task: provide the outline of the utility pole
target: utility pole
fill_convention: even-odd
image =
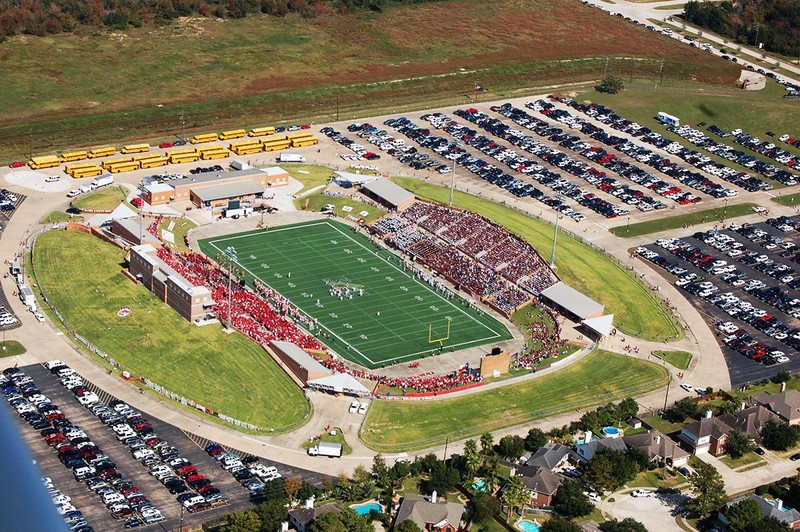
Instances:
[[[756,23],[755,26],[756,31],[755,36],[755,42],[754,44],[756,48],[759,48],[759,43],[758,39],[759,31],[760,28],[758,23]]]
[[[608,57],[606,57],[604,62],[604,66],[603,79],[607,78],[606,77],[608,64]]]
[[[450,435],[446,436],[446,441],[444,449],[443,458],[443,462],[447,461],[446,460],[447,454],[447,449],[449,441],[449,436]]]
[[[452,159],[451,178],[450,189],[449,202],[449,206],[452,207],[454,202],[454,194],[455,176],[456,162],[456,158]],[[455,144],[458,148],[459,145],[457,141],[456,140]]]
[[[554,234],[553,246],[550,261],[550,267],[555,269],[556,255],[556,250],[558,230],[559,218],[560,211],[556,210],[556,220]],[[555,196],[560,200],[561,196]]]
[[[180,114],[181,134],[181,140],[185,140],[185,121],[184,112],[182,109]]]
[[[336,120],[338,123],[339,119],[339,114],[340,94],[339,89],[337,86],[336,97]]]
[[[30,130],[29,128],[29,158],[33,158],[32,151],[33,137],[31,128]]]
[[[666,387],[665,397],[664,410],[665,411],[666,411],[668,402],[669,386],[670,388],[669,381]]]
[[[660,80],[660,84],[664,85],[663,84],[663,73],[664,61],[662,58],[660,65],[659,74]]]
[[[478,81],[476,79],[475,84],[475,103],[479,102],[478,101],[478,93],[482,88]]]
[[[228,293],[227,326],[228,332],[232,332],[231,324],[232,304],[232,280],[233,272],[232,265],[237,259],[237,252],[233,246],[229,246],[223,253],[227,259],[228,265]]]

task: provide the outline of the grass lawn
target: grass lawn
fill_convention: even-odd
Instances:
[[[0,358],[14,356],[24,354],[26,351],[25,347],[20,343],[16,341],[12,340],[8,340],[4,342],[0,342]]]
[[[668,363],[679,369],[687,369],[692,359],[692,354],[684,351],[656,351],[655,355],[664,360]]]
[[[753,452],[749,452],[736,459],[726,455],[719,457],[720,461],[732,469],[735,469],[743,466],[752,465],[759,467],[767,464],[767,462],[761,457]]]
[[[741,203],[718,208],[704,210],[680,215],[661,218],[649,221],[617,226],[608,230],[613,234],[623,238],[636,237],[668,230],[677,229],[702,223],[713,221],[725,220],[754,213],[752,209],[756,205],[752,203]]]
[[[62,223],[67,222],[73,219],[70,215],[65,212],[61,211],[53,211],[40,219],[38,223],[43,224]]]
[[[352,453],[352,449],[345,439],[343,431],[339,428],[335,427],[336,435],[331,435],[330,431],[322,433],[319,439],[312,442],[306,440],[302,445],[302,449],[306,450],[320,442],[333,443],[337,443],[342,445],[342,454],[347,455]]]
[[[678,339],[684,336],[684,331],[675,318],[663,304],[655,298],[651,290],[629,272],[601,251],[590,247],[563,232],[558,238],[557,261],[557,273],[561,279],[582,292],[605,305],[606,312],[615,314],[615,324],[621,332],[646,339]],[[490,219],[529,242],[542,256],[549,257],[552,246],[553,226],[545,222],[491,201],[455,191],[455,206],[473,211]],[[395,182],[419,196],[444,203],[448,201],[449,189],[409,178],[394,178]]]
[[[796,193],[794,194],[790,194],[774,197],[771,200],[781,205],[793,207],[796,205],[800,208],[800,193]]]
[[[329,196],[323,195],[322,189],[303,197],[295,199],[294,202],[298,209],[316,212],[320,212],[324,206],[331,204],[335,206],[333,212],[339,217],[346,218],[348,214],[357,218],[364,218],[368,224],[386,214],[386,211],[380,209],[349,198]],[[366,215],[362,215],[361,212],[366,212]]]
[[[395,256],[378,248],[360,233],[354,233],[351,227],[331,220],[309,222],[202,240],[200,246],[204,253],[213,258],[229,246],[234,246],[238,254],[238,264],[247,274],[250,282],[256,277],[288,299],[306,315],[316,320],[321,331],[320,339],[341,356],[371,369],[416,359],[435,351],[439,344],[433,345],[428,339],[450,337],[443,342],[444,349],[463,349],[507,340],[513,337],[504,324],[473,308],[459,296],[449,299],[408,274]],[[344,290],[346,285],[351,291],[349,295],[331,294],[332,289]]]
[[[763,384],[754,384],[746,387],[745,391],[737,390],[731,390],[729,393],[737,399],[744,399],[761,392],[767,392],[772,394],[780,392],[780,384],[769,381]],[[786,383],[787,390],[796,390],[800,391],[800,378],[792,377]]]
[[[677,473],[674,474],[663,468],[650,471],[640,472],[634,479],[625,485],[631,487],[656,488],[663,487],[670,488],[688,482],[683,476]]]
[[[178,394],[232,417],[278,432],[295,428],[304,421],[311,407],[301,392],[263,349],[239,334],[227,334],[217,325],[195,327],[166,306],[142,286],[133,284],[120,272],[124,257],[123,251],[86,234],[61,231],[51,231],[38,236],[35,248],[35,264],[42,288],[50,300],[74,329],[136,376],[144,376]],[[124,307],[131,307],[132,313],[124,318],[117,317],[117,311]]]
[[[654,416],[642,419],[643,423],[660,432],[666,435],[673,433],[680,430],[684,423],[672,423],[658,416]]]
[[[596,350],[582,359],[552,374],[520,383],[451,399],[424,402],[382,401],[374,402],[361,429],[361,438],[368,447],[384,452],[410,451],[443,443],[447,436],[452,440],[470,437],[579,408],[585,408],[638,395],[665,385],[669,378],[667,371],[658,365],[602,350]]]
[[[79,209],[90,210],[112,210],[117,207],[120,203],[125,201],[126,195],[124,190],[121,186],[115,185],[100,190],[80,195],[73,202],[73,206]]]
[[[329,180],[333,173],[333,169],[328,167],[316,165],[304,164],[289,164],[281,166],[290,176],[303,183],[304,187],[297,193],[299,194],[320,185],[326,184]]]
[[[186,252],[190,251],[184,240],[185,235],[191,230],[198,226],[197,224],[187,218],[172,219],[168,218],[161,223],[158,228],[159,231],[168,231],[174,234],[174,248],[182,252]]]

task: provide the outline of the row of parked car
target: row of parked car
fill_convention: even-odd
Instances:
[[[701,173],[690,169],[642,145],[627,138],[613,133],[589,121],[570,115],[564,110],[559,109],[557,115],[559,119],[594,139],[623,153],[640,163],[645,164],[664,175],[674,178],[681,184],[708,194],[715,198],[732,197],[738,194],[736,190],[721,185],[706,177]],[[678,187],[661,179],[639,168],[639,170],[625,175],[632,180],[649,188]],[[607,120],[605,108],[596,104],[581,104],[570,98],[560,98],[559,101],[592,118],[600,118]],[[638,124],[620,118],[615,124],[617,130],[637,138],[650,130]],[[531,109],[540,112],[556,108],[551,103],[540,100],[527,105]]]
[[[382,150],[387,151],[388,154],[396,158],[402,163],[407,165],[416,170],[435,170],[441,174],[447,173],[451,171],[450,167],[433,158],[430,158],[428,154],[417,151],[416,148],[406,146],[402,139],[396,139],[385,130],[378,130],[378,128],[368,123],[360,126],[362,128],[357,132],[358,136],[365,139]],[[353,127],[358,125],[350,125]]]
[[[233,452],[227,450],[222,446],[216,443],[210,443],[203,449],[219,463],[223,470],[227,471],[244,487],[249,491],[251,496],[255,497],[261,494],[265,488],[266,483],[282,478],[276,467],[260,463],[257,457],[250,455],[242,457]]]
[[[380,158],[380,156],[370,151],[362,145],[357,143],[345,135],[337,131],[330,127],[323,127],[321,132],[336,142],[352,151],[361,159],[372,160],[376,160]],[[352,132],[360,130],[358,129],[352,129],[356,124],[348,126],[348,130]]]
[[[67,526],[71,531],[84,532],[92,532],[93,529],[85,518],[82,512],[76,509],[71,503],[72,499],[55,487],[53,480],[49,477],[43,477],[42,481],[47,492],[63,517]]]
[[[748,191],[771,190],[772,185],[746,173],[715,162],[708,156],[686,147],[637,123],[626,119],[607,107],[599,104],[580,104],[569,98],[560,98],[562,102],[616,130],[621,131],[635,137],[644,143],[652,145],[676,156],[688,164],[713,175],[717,175],[728,182],[740,187]]]
[[[441,136],[433,135],[429,129],[420,127],[405,117],[387,119],[384,124],[413,140],[423,147],[431,150],[445,158],[453,161],[480,178],[488,182],[506,190],[518,197],[530,196],[557,210],[578,220],[578,213],[571,209],[566,203],[565,199],[546,195],[532,184],[513,177],[499,168],[471,155],[462,147],[455,142]],[[571,188],[569,183],[558,174],[539,166],[537,174],[532,174],[539,182],[548,186],[557,192],[567,194]]]
[[[758,172],[766,177],[776,180],[788,186],[797,184],[796,176],[786,170],[779,168],[752,155],[743,152],[725,143],[717,141],[696,128],[686,125],[668,127],[667,130],[672,132],[703,149],[727,160]],[[743,133],[739,130],[734,130],[738,132],[735,139],[739,143],[757,151],[762,142]],[[783,150],[770,143],[764,143],[769,149],[764,152],[776,154],[784,163],[790,161],[794,164],[794,158],[783,156],[788,154]],[[712,168],[712,174],[722,176],[722,168]],[[778,149],[785,155],[777,154]],[[750,142],[754,140],[758,142]]]

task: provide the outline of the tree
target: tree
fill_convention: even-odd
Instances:
[[[350,486],[351,484],[350,480],[346,473],[342,472],[337,476],[338,482],[338,486],[342,488],[346,488]]]
[[[363,482],[369,478],[370,478],[370,474],[363,465],[359,465],[354,469],[352,478],[354,482],[359,483]]]
[[[745,532],[785,532],[787,529],[786,524],[774,517],[770,516],[764,518],[753,526],[749,527]]]
[[[485,456],[489,456],[494,454],[493,446],[494,444],[494,439],[492,433],[484,433],[480,438],[481,453]]]
[[[472,502],[474,510],[474,520],[478,523],[485,523],[491,521],[494,515],[498,514],[501,509],[500,501],[495,496],[485,493],[478,493],[473,497]]]
[[[565,518],[558,516],[554,516],[540,526],[540,532],[581,532],[582,530],[580,526],[573,522]]]
[[[508,435],[501,438],[498,444],[498,453],[503,457],[509,459],[517,459],[525,452],[525,442],[519,435]]]
[[[738,429],[734,429],[729,435],[726,449],[728,454],[733,458],[738,458],[742,456],[753,449],[753,445],[749,437],[745,433]]]
[[[390,481],[389,470],[383,457],[380,453],[374,456],[371,472],[376,481],[377,485],[383,488],[387,486]]]
[[[618,407],[618,413],[621,421],[626,421],[633,417],[637,416],[639,409],[639,404],[635,399],[631,398],[627,398],[619,403]]]
[[[470,482],[473,480],[475,475],[482,465],[482,459],[479,453],[475,440],[470,439],[465,442],[464,449],[466,480]]]
[[[225,516],[225,521],[223,525],[220,529],[223,532],[260,532],[262,525],[262,523],[258,515],[252,511],[238,511],[230,513]]]
[[[787,450],[797,445],[799,436],[797,427],[789,425],[785,423],[772,420],[766,423],[762,431],[763,444],[768,448],[772,450],[783,451]]]
[[[453,466],[437,461],[430,473],[430,478],[422,482],[421,485],[426,494],[431,494],[434,490],[439,494],[443,495],[453,490],[461,481],[460,473]]]
[[[599,529],[603,532],[648,532],[647,528],[641,523],[630,517],[619,521],[615,519],[603,522],[599,525]]]
[[[508,509],[508,519],[510,519],[513,509],[527,504],[530,500],[530,492],[524,487],[519,476],[512,476],[504,487],[502,493],[500,501]]]
[[[280,529],[281,523],[288,520],[288,509],[284,500],[277,499],[273,499],[262,502],[255,507],[254,511],[260,519],[261,523],[261,530],[268,531],[272,531]]]
[[[394,530],[397,532],[424,532],[416,524],[415,522],[410,519],[406,519],[397,525]]]
[[[596,84],[595,89],[599,92],[611,94],[616,94],[620,92],[624,89],[624,81],[619,77],[611,75],[607,75],[597,86]]]
[[[351,508],[347,508],[339,512],[331,512],[323,514],[317,518],[307,530],[311,532],[374,532],[375,528],[366,516],[362,517]]]
[[[285,484],[285,488],[286,494],[290,502],[294,501],[301,488],[304,480],[300,477],[291,477],[286,479]]]
[[[725,503],[726,499],[724,482],[719,472],[712,466],[701,461],[695,468],[695,474],[689,478],[689,482],[693,489],[694,497],[688,502],[687,507],[690,511],[701,516],[708,516],[717,510]]]
[[[542,430],[538,428],[533,428],[528,431],[524,441],[525,445],[525,449],[531,452],[535,452],[546,445],[548,441],[548,438]]]
[[[699,406],[690,398],[686,397],[678,401],[669,408],[662,416],[667,420],[676,423],[682,423],[688,418],[696,418],[699,414]]]
[[[574,480],[565,480],[559,487],[552,503],[553,510],[560,515],[571,518],[580,517],[590,514],[595,507],[583,492],[584,491],[580,483]]]
[[[625,452],[614,450],[603,450],[595,455],[584,468],[584,480],[598,489],[605,491],[615,491],[634,478],[641,469],[642,454],[635,452]]]
[[[729,532],[746,532],[751,528],[763,521],[764,515],[759,506],[753,499],[745,499],[727,508],[724,512],[725,517],[730,521]]]

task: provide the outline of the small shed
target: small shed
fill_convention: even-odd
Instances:
[[[364,185],[360,190],[361,193],[390,209],[398,212],[403,210],[412,204],[415,198],[412,193],[387,179],[383,178],[379,178]]]

